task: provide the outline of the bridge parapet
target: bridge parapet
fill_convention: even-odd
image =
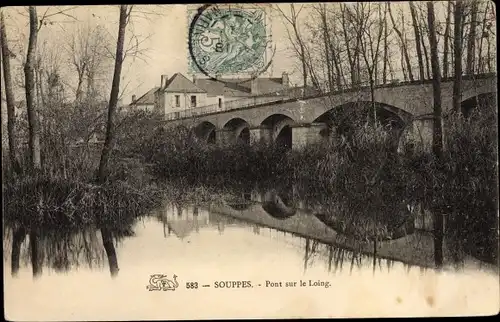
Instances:
[[[231,101],[224,102],[222,105],[218,104],[214,104],[205,106],[199,108],[186,110],[184,111],[167,113],[165,116],[165,121],[193,117],[212,113],[229,111],[238,109],[243,108],[256,106],[268,103],[285,101],[291,98],[289,95],[284,96],[282,95],[278,96],[274,94],[273,96],[269,96],[253,97]]]

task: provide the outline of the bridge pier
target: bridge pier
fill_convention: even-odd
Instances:
[[[292,149],[301,149],[308,145],[308,144],[312,144],[320,142],[325,139],[322,134],[324,130],[328,128],[327,124],[323,123],[311,123],[309,124],[298,124],[292,126]]]
[[[250,144],[256,144],[261,143],[268,144],[272,142],[272,129],[267,127],[261,126],[257,126],[259,127],[253,127],[249,129],[250,135]]]
[[[229,129],[217,129],[216,132],[216,144],[220,146],[226,146],[234,143],[235,139],[233,131]]]
[[[433,115],[427,115],[414,119],[411,124],[408,124],[403,133],[398,144],[398,151],[402,152],[406,152],[405,147],[410,149],[419,150],[423,152],[432,152],[433,134]]]

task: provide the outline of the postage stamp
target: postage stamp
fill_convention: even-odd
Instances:
[[[271,45],[271,36],[268,21],[268,9],[266,5],[254,5],[250,4],[236,5],[213,4],[188,9],[188,52],[189,72],[194,74],[199,73],[215,78],[220,75],[253,74],[264,71],[269,62],[269,49]]]

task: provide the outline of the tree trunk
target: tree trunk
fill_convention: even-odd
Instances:
[[[452,1],[449,1],[447,7],[447,12],[445,29],[444,36],[443,68],[443,77],[446,78],[448,77],[448,73],[449,67],[448,59],[449,51],[448,53],[449,45],[449,39],[451,15],[451,7]]]
[[[406,44],[404,37],[402,33],[396,26],[390,7],[390,2],[388,2],[387,5],[388,10],[391,20],[393,27],[399,38],[401,43],[402,54],[406,63],[406,67],[408,75],[410,81],[414,81],[414,79],[411,68],[411,65],[407,49]],[[402,23],[404,27],[404,20]]]
[[[433,94],[434,106],[433,111],[434,111],[433,140],[433,151],[436,158],[441,160],[443,153],[443,137],[441,97],[441,74],[439,64],[437,40],[435,26],[435,19],[433,3],[427,1],[428,13],[429,39],[431,55],[432,74],[433,84]]]
[[[475,52],[476,33],[477,21],[477,12],[478,6],[477,1],[473,0],[471,6],[471,15],[470,28],[467,47],[466,74],[470,75],[474,74],[475,66],[474,65],[476,57]]]
[[[82,86],[83,88],[83,83],[84,79],[83,72],[81,72],[81,75],[79,72],[78,79],[78,80],[76,92],[76,101],[79,102],[80,102],[83,96],[83,91]]]
[[[486,28],[487,15],[489,3],[490,2],[486,2],[485,7],[484,16],[482,22],[481,34],[479,47],[478,58],[478,72],[483,74],[485,70],[484,66],[483,51],[482,52],[483,46],[483,39],[485,38]]]
[[[38,27],[38,21],[36,9],[33,5],[29,7],[30,23],[30,28],[29,41],[26,62],[24,69],[25,77],[26,102],[29,127],[29,145],[31,160],[31,166],[32,170],[37,171],[41,169],[40,143],[39,124],[38,116],[35,104],[36,89],[35,88],[34,74],[35,54],[37,41]]]
[[[387,75],[388,55],[388,45],[387,40],[388,36],[387,23],[387,3],[385,4],[384,19],[384,49],[383,68],[382,83],[385,84],[387,83]]]
[[[348,33],[347,28],[347,24],[345,18],[345,9],[344,5],[341,4],[341,15],[342,25],[344,40],[346,45],[346,49],[349,65],[351,77],[350,78],[351,83],[351,87],[354,87],[356,82],[355,71],[355,60],[351,52],[350,47]]]
[[[320,4],[321,8],[320,15],[322,22],[323,34],[324,48],[327,70],[328,90],[332,93],[334,90],[334,83],[332,71],[332,58],[330,57],[331,49],[328,28],[327,24],[326,9],[326,4]]]
[[[114,120],[118,101],[121,73],[123,61],[123,51],[127,18],[127,5],[120,5],[120,14],[119,25],[114,72],[108,110],[108,116],[105,141],[101,156],[99,168],[98,181],[100,183],[104,183],[107,177],[108,171],[108,165],[110,156],[113,146],[115,127]]]
[[[421,39],[423,51],[425,59],[425,66],[427,74],[427,77],[430,78],[431,73],[429,63],[429,56],[427,48],[425,45],[425,36],[424,38],[423,33],[421,30],[421,35],[422,35]]]
[[[111,232],[107,229],[105,228],[101,228],[101,234],[103,242],[103,245],[107,254],[110,271],[111,276],[114,277],[118,274],[119,270],[118,264],[115,247],[114,246]]]
[[[26,235],[26,231],[24,227],[20,227],[18,228],[13,230],[13,240],[12,244],[11,263],[11,274],[12,276],[16,276],[19,270],[20,266],[20,256],[21,246],[24,240]]]
[[[416,49],[418,61],[419,69],[420,80],[424,80],[425,79],[422,53],[421,44],[421,39],[419,28],[419,24],[418,22],[416,10],[414,6],[414,3],[410,1],[409,3],[410,9],[415,38]]]
[[[42,253],[43,249],[40,249],[40,237],[38,231],[34,228],[29,234],[29,240],[31,256],[32,272],[34,278],[41,276],[43,269],[43,258]]]
[[[11,54],[8,47],[7,37],[4,19],[3,12],[0,12],[0,30],[1,50],[3,70],[5,90],[7,113],[7,125],[8,137],[9,157],[11,165],[16,174],[21,175],[21,167],[17,158],[17,150],[15,124],[16,119],[15,112],[15,104],[12,83],[10,61],[10,56]]]
[[[462,26],[463,6],[462,1],[455,1],[454,20],[454,61],[454,72],[453,97],[453,109],[457,112],[461,112],[461,94],[462,72]]]
[[[437,42],[435,27],[435,18],[433,4],[430,0],[428,3],[427,1],[428,15],[429,39],[431,54],[431,61],[433,77],[434,118],[433,135],[433,154],[440,164],[442,160],[443,154],[443,142],[441,110],[441,74],[439,64]],[[435,212],[440,210],[434,210],[435,215],[434,226],[434,247],[435,263],[437,268],[440,269],[443,264],[443,242],[444,230],[442,213]]]

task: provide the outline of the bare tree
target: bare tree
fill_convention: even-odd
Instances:
[[[26,63],[24,67],[25,77],[26,102],[29,127],[29,143],[31,162],[31,168],[36,171],[41,169],[40,143],[39,130],[39,122],[35,102],[36,93],[35,92],[35,82],[34,67],[36,58],[35,54],[37,42],[38,30],[38,19],[36,9],[33,5],[29,7],[30,25],[29,41],[26,59]]]
[[[17,155],[16,133],[15,126],[16,121],[14,96],[12,84],[11,73],[10,58],[12,54],[9,49],[3,12],[0,12],[0,29],[1,51],[3,70],[5,91],[7,110],[7,125],[8,135],[9,157],[11,165],[17,175],[21,174],[21,167],[18,160]]]
[[[435,28],[435,17],[433,3],[431,1],[427,2],[428,14],[429,38],[431,54],[431,59],[433,78],[434,117],[433,136],[433,153],[438,160],[442,160],[443,152],[442,116],[441,105],[441,74],[439,64],[436,33]],[[443,238],[443,218],[441,214],[437,212],[435,222],[434,246],[435,248],[435,262],[437,267],[441,268],[443,264],[443,254],[442,250]]]
[[[115,131],[115,127],[114,120],[116,112],[120,87],[120,82],[122,66],[124,58],[124,46],[126,26],[129,20],[131,11],[134,6],[120,5],[120,13],[117,44],[115,59],[115,65],[108,109],[108,114],[105,141],[101,156],[99,168],[98,179],[98,183],[104,183],[107,177],[109,159],[113,147]]]
[[[107,69],[107,60],[111,58],[106,54],[108,39],[107,35],[102,28],[98,25],[94,27],[88,25],[80,28],[73,34],[68,42],[68,53],[71,58],[71,64],[75,71],[77,76],[76,95],[76,100],[81,101],[84,97],[84,84],[87,82],[86,97],[95,97],[95,79]]]
[[[410,9],[415,38],[416,49],[418,61],[420,80],[425,80],[424,71],[423,58],[422,54],[420,34],[420,27],[418,21],[417,14],[414,3],[410,1],[409,3]]]
[[[324,3],[322,4],[318,4],[318,6],[313,6],[317,11],[320,17],[321,21],[321,26],[323,37],[324,50],[327,70],[327,83],[329,91],[332,92],[334,91],[334,81],[333,62],[337,60],[331,44],[331,40],[327,20],[327,15],[326,4]]]
[[[389,56],[388,39],[389,33],[388,35],[387,20],[387,10],[388,5],[386,1],[385,6],[383,22],[384,20],[384,34],[383,38],[384,42],[384,51],[383,64],[382,83],[385,84],[387,83],[387,66],[389,62]]]
[[[360,52],[360,43],[359,43],[361,35],[360,36],[359,32],[352,38],[349,37],[351,30],[349,27],[351,24],[349,20],[351,16],[349,9],[346,4],[340,4],[341,14],[341,19],[344,38],[345,46],[348,58],[349,66],[351,77],[351,87],[356,87],[360,82],[359,58]],[[356,40],[353,47],[352,45],[352,39]]]
[[[462,67],[462,25],[463,9],[463,5],[462,1],[455,1],[454,18],[454,73],[453,96],[453,107],[456,112],[460,112],[461,97]]]
[[[379,60],[380,46],[383,33],[383,28],[384,24],[383,17],[379,14],[377,18],[372,18],[373,13],[377,12],[374,8],[375,4],[367,3],[357,3],[355,7],[356,15],[352,17],[356,22],[355,27],[360,35],[361,54],[363,58],[368,73],[374,122],[377,122],[374,94],[375,80],[376,82],[377,67]],[[380,14],[380,3],[376,6]]]
[[[448,77],[449,62],[448,61],[449,49],[450,27],[451,15],[452,1],[449,1],[447,5],[447,10],[445,27],[444,38],[443,60],[443,77],[446,78]]]
[[[478,7],[478,3],[476,0],[472,0],[470,11],[470,28],[468,37],[467,50],[466,70],[466,74],[474,74],[474,70],[475,68],[474,64],[476,60],[476,55],[475,50],[477,22]]]
[[[482,49],[483,51],[483,40],[488,38],[490,34],[488,26],[490,26],[488,21],[487,19],[487,15],[490,2],[486,0],[484,11],[484,15],[482,21],[481,33],[480,38],[480,42],[478,50],[478,71],[480,72],[484,72],[485,70],[483,54]]]
[[[410,81],[414,81],[414,77],[413,77],[411,65],[405,40],[405,38],[402,32],[398,29],[391,10],[390,2],[387,2],[387,8],[390,16],[394,31],[395,31],[398,36],[400,40],[401,48],[401,53],[404,58],[408,75]],[[404,26],[404,21],[402,23]]]
[[[422,45],[422,50],[424,54],[425,62],[425,70],[427,74],[427,78],[431,78],[431,66],[429,56],[430,56],[428,52],[426,44],[426,40],[428,41],[429,38],[428,33],[427,22],[425,17],[426,15],[424,9],[423,11],[421,6],[420,8],[421,14],[421,20],[423,20],[419,24],[420,37]]]
[[[304,5],[301,5],[297,11],[293,2],[290,6],[290,15],[287,15],[278,5],[276,7],[282,18],[290,24],[293,30],[293,37],[288,28],[286,28],[288,37],[296,54],[297,54],[302,66],[304,93],[304,95],[307,87],[308,72],[307,59],[308,59],[304,42],[303,38],[299,30],[299,25],[298,21],[300,13]]]

